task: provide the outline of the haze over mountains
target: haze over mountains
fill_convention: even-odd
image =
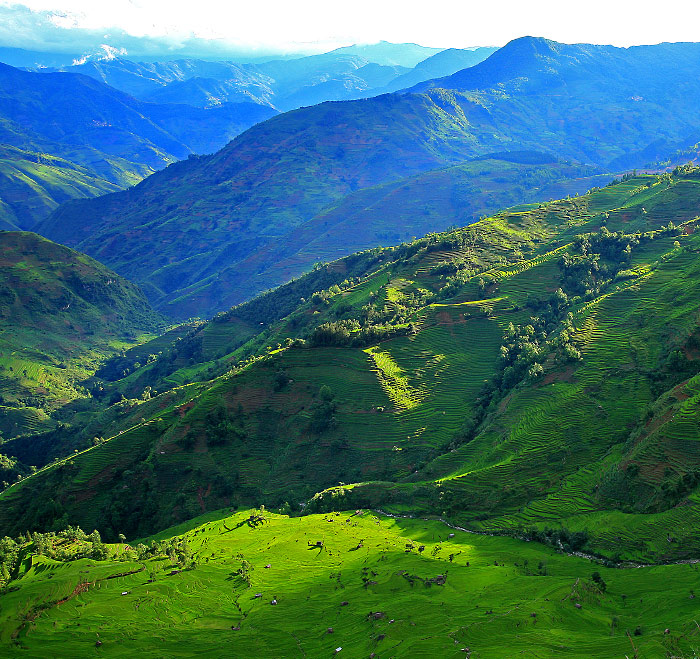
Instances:
[[[245,128],[276,113],[271,108],[251,103],[227,104],[208,110],[185,105],[146,103],[86,76],[77,74],[33,73],[0,64],[0,143],[5,146],[0,171],[7,184],[3,186],[1,217],[5,227],[29,228],[61,202],[77,196],[90,196],[132,185],[151,173],[194,152],[215,151]],[[31,174],[26,170],[32,162],[37,166]]]
[[[103,44],[104,39],[92,46],[84,46],[81,53],[77,43],[72,52],[53,52],[49,49],[43,51],[9,47],[0,47],[0,54],[13,66],[28,68],[60,67],[82,62],[112,59],[119,54],[127,56],[131,61],[146,62],[160,62],[186,59],[213,62],[263,63],[275,60],[291,60],[314,56],[312,52],[304,51],[284,53],[278,49],[265,52],[238,49],[205,54],[198,54],[187,49],[170,48],[161,43],[160,49],[136,48],[117,42],[113,45]],[[356,55],[381,65],[412,67],[445,49],[425,46],[414,43],[395,43],[382,40],[376,43],[342,46],[322,54],[347,55]]]
[[[294,243],[294,231],[350,193],[459,163],[497,151],[545,151],[556,158],[597,166],[600,173],[643,166],[697,140],[694,111],[700,99],[700,84],[696,75],[700,47],[696,44],[670,44],[625,50],[608,47],[568,46],[528,36],[514,41],[476,65],[438,83],[424,83],[426,90],[315,106],[283,114],[248,130],[216,154],[176,165],[123,194],[65,205],[38,227],[44,235],[87,252],[143,286],[151,301],[179,318],[196,313],[212,314],[286,279],[264,276],[271,264],[255,256],[274,242]],[[299,275],[316,261],[310,253],[285,272],[285,277]],[[153,259],[146,262],[139,255],[149,239],[154,241]],[[672,75],[685,82],[667,85],[662,82]],[[376,237],[366,236],[365,248],[376,244]],[[225,272],[235,270],[235,286]],[[217,236],[214,250],[207,236]],[[454,220],[445,216],[442,229]]]
[[[275,59],[256,63],[216,62],[200,60],[180,60],[161,62],[136,62],[120,57],[90,60],[57,69],[44,68],[35,70],[73,72],[88,75],[143,100],[159,102],[176,102],[206,107],[228,102],[248,101],[272,106],[282,111],[315,104],[327,100],[341,100],[371,96],[405,87],[430,78],[447,75],[482,61],[497,48],[451,49],[444,51],[407,44],[391,44],[384,42],[375,46],[345,47],[323,54],[297,58]]]
[[[4,121],[0,143],[5,145],[0,170],[3,182],[3,197],[0,201],[0,224],[6,228],[30,228],[62,202],[72,198],[89,197],[128,187],[165,165],[193,153],[212,153],[245,129],[285,109],[330,100],[376,95],[406,74],[411,82],[435,75],[445,75],[485,58],[495,49],[481,48],[453,52],[430,63],[436,50],[410,44],[382,43],[372,46],[342,48],[324,55],[269,61],[257,64],[196,60],[137,62],[116,58],[112,49],[62,68],[30,66],[35,74],[48,75],[44,78],[4,66],[0,72],[0,95],[5,97],[0,116]],[[2,53],[13,63],[34,61],[42,54],[6,49]],[[413,69],[408,66],[427,57],[423,65]],[[80,112],[73,112],[72,102],[80,101]],[[58,71],[72,76],[57,79]],[[76,73],[100,82],[96,84]]]

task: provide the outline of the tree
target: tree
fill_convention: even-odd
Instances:
[[[287,375],[283,370],[280,370],[275,373],[274,379],[273,377],[274,389],[275,391],[279,391],[285,387],[288,383],[289,379]]]
[[[592,580],[597,586],[601,592],[605,592],[607,588],[607,584],[603,579],[599,572],[595,571],[591,576]]]

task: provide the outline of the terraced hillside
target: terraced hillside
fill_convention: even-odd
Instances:
[[[116,181],[107,180],[89,169],[64,159],[47,154],[22,150],[7,146],[0,146],[0,182],[3,192],[0,201],[0,229],[5,230],[17,230],[30,227],[39,219],[47,216],[63,202],[78,197],[95,196],[115,191],[136,183],[152,171],[147,167],[126,167],[121,172],[115,167]]]
[[[7,575],[0,614],[0,649],[9,656],[44,657],[48,655],[84,657],[106,654],[117,657],[206,656],[324,656],[463,657],[494,659],[510,656],[582,658],[694,656],[698,644],[695,596],[698,567],[687,564],[616,570],[532,543],[465,533],[438,522],[389,518],[369,511],[293,518],[259,510],[217,511],[153,537],[105,546],[97,536],[72,528],[58,534],[3,541],[2,558]]]
[[[265,272],[275,261],[266,258],[274,244],[294,244],[311,221],[323,215],[326,222],[334,207],[357,200],[352,193],[465,163],[473,158],[504,151],[545,151],[562,160],[595,165],[611,172],[644,166],[696,141],[696,112],[700,97],[697,44],[666,44],[627,49],[584,45],[564,45],[542,39],[526,38],[514,40],[477,65],[417,88],[414,93],[388,94],[364,100],[325,103],[288,112],[253,127],[217,153],[162,172],[126,192],[63,205],[37,229],[48,237],[82,250],[141,285],[154,306],[182,319],[195,313],[207,317],[285,280],[282,272]],[[324,241],[333,254],[349,253],[339,232]],[[313,253],[300,252],[294,276],[314,265]],[[358,231],[368,247],[387,242]],[[469,198],[481,198],[480,182],[475,180]],[[154,256],[148,260],[140,258],[144,247]],[[232,300],[231,284],[242,296]],[[430,230],[443,230],[445,225],[433,224]],[[428,194],[424,205],[432,208]]]
[[[0,430],[6,439],[15,435],[33,433],[55,425],[48,415],[72,400],[89,396],[80,384],[109,356],[134,345],[140,336],[158,331],[163,327],[163,320],[150,306],[137,287],[86,256],[28,232],[4,232],[0,233],[0,380]]]
[[[144,367],[127,353],[103,372],[105,392],[128,397],[89,424],[85,439],[98,435],[107,441],[40,470],[0,495],[0,524],[10,532],[72,522],[114,534],[143,535],[223,505],[309,505],[312,511],[362,507],[441,515],[471,528],[537,539],[648,562],[697,557],[700,548],[696,534],[698,465],[695,408],[699,306],[693,292],[700,276],[699,251],[700,170],[689,166],[666,175],[629,177],[583,196],[510,209],[472,225],[390,248],[370,250],[326,265],[268,294],[194,327]],[[146,388],[164,393],[151,398],[139,395]]]

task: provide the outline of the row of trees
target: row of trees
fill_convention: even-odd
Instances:
[[[104,560],[110,556],[109,548],[104,544],[98,531],[87,534],[78,527],[69,527],[63,531],[42,533],[36,532],[28,532],[16,538],[6,536],[0,540],[0,587],[5,588],[12,579],[16,578],[21,562],[27,556],[34,555],[45,556],[57,561],[66,562],[77,560],[83,558],[90,558],[96,560]]]
[[[375,344],[383,340],[398,336],[411,335],[417,333],[417,327],[412,323],[399,326],[389,325],[371,325],[363,327],[357,319],[342,320],[324,323],[315,328],[309,338],[309,344],[313,346],[352,346],[361,347]]]
[[[95,530],[88,535],[78,526],[68,526],[64,531],[43,533],[28,532],[16,538],[6,536],[0,540],[0,588],[5,588],[17,576],[20,564],[25,558],[32,555],[43,556],[62,562],[69,562],[84,558],[96,560],[105,560],[109,558],[122,561],[133,560],[143,561],[161,557],[166,558],[181,569],[194,569],[197,565],[197,560],[189,545],[187,537],[175,537],[168,540],[152,541],[148,544],[139,543],[135,548],[125,544],[125,535],[119,534],[122,549],[112,550],[102,541],[99,531]]]

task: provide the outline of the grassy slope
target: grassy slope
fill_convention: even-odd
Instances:
[[[669,498],[662,489],[695,469],[694,441],[674,445],[677,456],[667,472],[642,468],[632,488],[652,487],[644,508],[636,508],[626,483],[627,442],[663,390],[653,393],[655,371],[666,373],[663,358],[693,332],[696,308],[691,295],[697,238],[691,222],[683,236],[664,236],[635,248],[631,274],[613,284],[598,298],[574,306],[574,342],[585,356],[581,364],[561,365],[548,358],[542,380],[517,387],[488,417],[480,435],[450,453],[448,447],[477,406],[482,385],[494,373],[506,325],[526,323],[533,312],[524,306],[529,295],[548,295],[562,284],[558,261],[575,234],[598,229],[607,211],[610,229],[636,230],[693,219],[700,188],[696,179],[639,177],[586,196],[489,218],[466,230],[471,237],[462,249],[439,249],[440,237],[424,240],[414,257],[392,264],[392,249],[373,258],[375,274],[330,299],[328,306],[311,300],[277,324],[272,323],[251,346],[263,348],[374,301],[389,310],[403,295],[438,288],[445,283],[434,271],[441,262],[465,255],[492,278],[484,301],[474,297],[474,282],[457,295],[416,310],[417,335],[386,340],[375,350],[334,347],[277,351],[237,375],[188,389],[191,402],[177,409],[167,402],[126,405],[115,427],[111,416],[100,434],[113,439],[4,493],[2,516],[11,529],[18,510],[41,525],[50,522],[41,508],[41,487],[58,488],[69,520],[132,532],[161,527],[226,502],[301,500],[335,482],[392,481],[395,485],[368,485],[351,490],[361,501],[447,513],[462,522],[510,532],[558,523],[589,530],[593,549],[605,551],[611,535],[594,522],[606,510],[625,511],[626,526],[644,529],[644,534],[623,534],[616,547],[624,555],[652,558],[693,554],[697,543],[682,527],[695,517],[694,497]],[[167,376],[171,384],[207,376],[210,365],[236,358],[244,346],[227,358],[225,353],[251,336],[253,323],[238,320],[246,305],[219,322],[203,325],[182,343],[180,369]],[[323,405],[318,393],[322,384],[332,389],[335,423],[318,431]],[[226,442],[211,441],[220,411],[230,419]],[[165,495],[147,509],[142,505],[152,490]],[[678,335],[668,336],[664,323],[673,315]],[[128,495],[109,499],[108,491],[127,487]],[[672,510],[675,501],[686,501],[681,518]],[[623,478],[620,491],[603,485]],[[276,385],[277,373],[284,372],[287,384]],[[620,339],[625,331],[633,331],[631,342]],[[665,541],[669,528],[679,541]]]
[[[364,483],[346,490],[356,504],[443,514],[465,525],[518,535],[537,528],[564,527],[588,532],[590,550],[655,561],[698,555],[698,540],[692,531],[699,511],[695,491],[698,460],[694,399],[695,349],[692,342],[699,310],[692,293],[700,277],[696,256],[700,247],[695,219],[700,193],[698,178],[641,176],[582,197],[504,213],[462,230],[357,258],[372,274],[322,302],[311,298],[277,323],[274,314],[291,296],[295,307],[303,279],[249,305],[193,330],[176,352],[127,377],[140,378],[175,360],[163,376],[172,384],[210,377],[212,367],[234,362],[251,350],[270,355],[235,374],[180,388],[146,403],[134,401],[90,428],[110,440],[7,490],[0,499],[0,518],[7,529],[52,525],[58,518],[115,533],[146,533],[224,504],[301,502],[320,489],[340,483]],[[679,232],[661,233],[634,248],[626,271],[589,300],[580,299],[570,306],[572,343],[583,353],[581,362],[559,363],[554,342],[541,357],[543,376],[504,388],[503,397],[489,406],[477,433],[465,439],[463,425],[480,409],[483,384],[495,375],[507,325],[525,325],[539,312],[526,306],[529,298],[547,298],[565,282],[558,264],[578,233],[597,232],[604,220],[611,230],[637,231],[669,223],[686,223]],[[445,286],[438,269],[454,258],[465,258],[481,272],[452,294],[410,311],[417,332],[365,347],[273,348],[285,338],[308,334],[320,323],[353,316],[367,303],[390,313],[409,297]],[[43,491],[60,492],[58,512],[46,509]],[[342,270],[351,260],[335,263],[308,276],[315,282],[331,270]],[[314,505],[335,507],[337,489],[324,494]],[[669,358],[676,350],[686,351],[682,369],[669,366]],[[254,306],[267,327],[241,347],[256,332]],[[330,406],[319,391],[324,384],[334,394]],[[555,340],[563,326],[559,320],[548,332]],[[491,281],[480,295],[477,279]],[[151,382],[160,390],[167,384],[162,379]]]
[[[473,442],[436,460],[425,472],[432,478],[440,478],[443,507],[457,512],[457,518],[491,530],[505,529],[521,531],[533,527],[562,526],[593,533],[592,545],[599,551],[641,556],[657,560],[673,555],[692,555],[698,550],[692,530],[697,512],[694,494],[687,498],[688,491],[664,503],[663,487],[673,489],[683,475],[698,469],[694,406],[684,400],[692,400],[694,380],[679,385],[665,402],[655,402],[654,380],[670,350],[682,346],[697,325],[698,307],[690,292],[698,278],[697,243],[692,225],[680,242],[686,248],[673,248],[674,238],[665,238],[639,250],[634,259],[635,274],[574,314],[575,340],[583,352],[583,362],[572,367],[550,367],[540,383],[516,389],[503,403]],[[660,220],[695,216],[695,182],[681,182],[658,199],[642,200]],[[543,265],[504,277],[491,293],[518,304],[548,281],[557,282]],[[634,205],[612,214],[608,225],[614,228],[645,223]],[[518,310],[503,308],[503,302],[492,311],[492,319],[502,327],[510,320],[518,322]],[[512,512],[508,516],[477,522],[499,507]],[[631,461],[641,466],[639,476],[626,471]],[[441,504],[435,499],[424,504],[429,509]],[[587,206],[595,211],[595,194]],[[682,409],[682,421],[673,415]]]
[[[42,420],[48,422],[46,414],[75,398],[84,396],[79,383],[93,373],[102,361],[118,350],[133,344],[139,335],[155,331],[163,322],[150,307],[138,288],[83,254],[26,232],[1,232],[0,289],[2,293],[0,348],[0,392],[3,398],[2,433],[7,436],[40,429],[34,424]]]
[[[265,522],[253,528],[246,523],[250,510],[233,514],[212,514],[160,534],[157,540],[184,537],[199,563],[195,569],[168,576],[175,566],[164,556],[136,562],[121,546],[111,546],[112,558],[105,561],[83,559],[65,564],[35,555],[21,578],[11,583],[14,589],[4,595],[0,621],[0,641],[9,654],[30,657],[60,656],[87,657],[105,653],[115,657],[206,656],[339,656],[458,657],[497,659],[506,656],[587,658],[633,655],[641,659],[664,656],[693,657],[698,650],[696,606],[690,595],[697,586],[697,566],[679,565],[637,569],[607,569],[580,558],[565,556],[533,543],[455,532],[441,523],[391,519],[369,513],[291,518],[265,513]],[[235,574],[245,560],[250,564],[249,583]],[[608,586],[603,593],[590,578],[597,570]],[[447,577],[444,585],[425,584],[439,575]],[[323,548],[310,550],[308,543],[324,542]],[[374,611],[385,614],[376,621],[368,615]]]

